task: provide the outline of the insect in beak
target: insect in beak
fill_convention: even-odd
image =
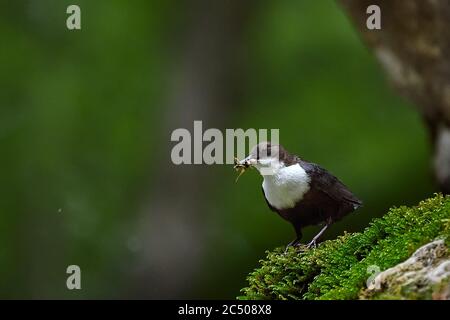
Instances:
[[[235,157],[234,160],[234,169],[239,172],[239,174],[235,180],[236,184],[241,175],[245,174],[243,173],[251,166],[246,161],[242,163],[239,159]]]

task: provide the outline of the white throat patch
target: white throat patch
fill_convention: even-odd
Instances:
[[[299,164],[281,168],[273,175],[263,176],[264,180],[262,186],[266,197],[270,205],[280,210],[293,208],[298,201],[302,199],[305,193],[309,191],[310,187],[309,183],[310,179],[306,172]]]

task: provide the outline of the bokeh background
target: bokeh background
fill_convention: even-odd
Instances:
[[[391,90],[373,57],[364,46],[344,13],[334,1],[207,1],[119,1],[3,0],[0,4],[0,145],[0,298],[235,298],[245,283],[245,277],[257,265],[265,250],[286,244],[294,238],[293,228],[268,209],[261,193],[261,179],[255,171],[248,172],[235,184],[236,174],[230,165],[174,166],[170,160],[170,133],[177,128],[193,129],[193,120],[202,120],[205,128],[279,128],[281,142],[288,150],[325,167],[342,179],[365,203],[364,207],[333,226],[325,238],[333,238],[342,233],[362,230],[375,217],[381,216],[390,206],[415,203],[434,192],[428,160],[431,148],[423,124],[414,109]],[[66,27],[66,6],[78,3],[82,13],[82,31],[69,31]],[[82,269],[82,289],[70,291],[66,287],[66,267],[73,263]],[[304,236],[307,241],[319,227],[309,227]]]

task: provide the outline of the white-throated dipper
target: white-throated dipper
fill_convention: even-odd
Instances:
[[[272,145],[268,142],[262,142],[253,148],[249,156],[242,160],[236,162],[235,169],[252,167],[256,168],[264,178],[262,185],[263,194],[270,209],[278,214],[293,225],[297,236],[288,246],[299,245],[302,235],[301,229],[307,226],[325,223],[324,227],[313,238],[307,245],[308,248],[316,246],[317,242],[330,225],[361,206],[362,202],[341,182],[333,175],[318,165],[303,160],[299,157],[288,152],[280,145]]]

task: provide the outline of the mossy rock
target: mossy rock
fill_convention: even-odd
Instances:
[[[426,299],[432,297],[434,290],[425,290],[423,295],[400,290],[388,293],[378,292],[374,294],[368,294],[366,282],[375,268],[381,271],[386,270],[406,260],[420,247],[436,239],[443,239],[446,247],[450,245],[450,196],[445,197],[439,193],[432,198],[422,201],[419,205],[410,208],[404,206],[390,209],[388,213],[381,218],[376,219],[361,233],[344,234],[336,239],[323,242],[315,249],[307,250],[300,248],[291,248],[284,254],[284,248],[278,248],[271,252],[267,252],[267,258],[261,261],[261,266],[248,276],[249,286],[241,290],[242,294],[238,299],[355,299],[363,298],[418,299]],[[440,292],[448,292],[448,279],[441,283],[432,285]]]
[[[368,288],[362,291],[360,298],[367,299],[393,299],[397,298],[412,299],[433,299],[446,300],[450,299],[450,261],[449,250],[444,240],[438,239],[421,247],[409,258],[405,261],[376,275],[368,284]]]

